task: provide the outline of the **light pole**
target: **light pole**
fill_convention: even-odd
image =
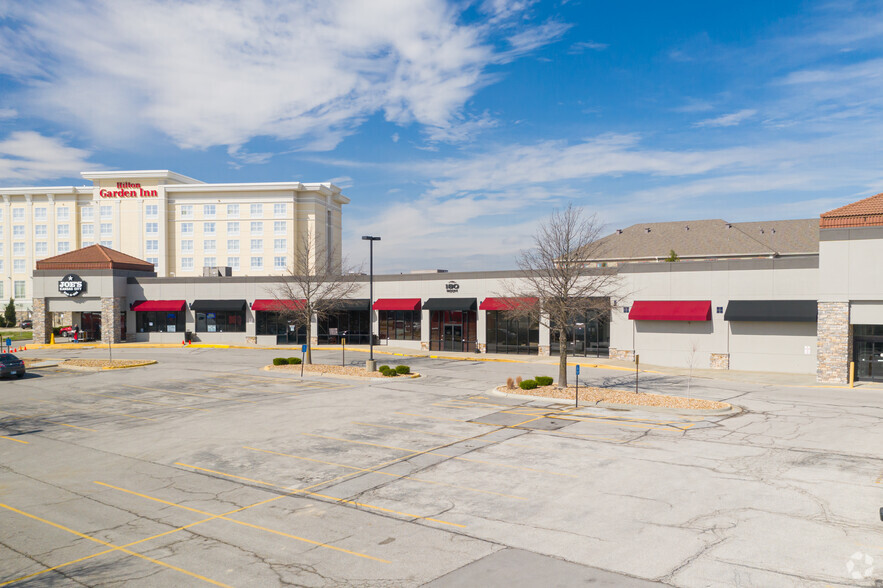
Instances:
[[[369,240],[369,359],[366,364],[366,370],[370,372],[376,371],[376,362],[373,356],[373,267],[373,242],[382,240],[377,236],[362,236],[362,240]]]

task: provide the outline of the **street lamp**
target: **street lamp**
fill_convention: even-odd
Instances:
[[[369,240],[369,359],[366,366],[367,371],[371,372],[376,371],[376,363],[373,356],[373,267],[373,242],[382,240],[377,236],[362,236],[362,240]]]

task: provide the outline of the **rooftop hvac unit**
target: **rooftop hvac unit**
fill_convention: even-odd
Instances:
[[[232,277],[232,268],[229,266],[205,266],[203,269],[203,277]]]

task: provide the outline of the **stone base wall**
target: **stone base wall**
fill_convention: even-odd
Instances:
[[[315,337],[310,337],[310,345],[313,346],[318,346],[319,342],[318,343],[318,338],[317,336]]]
[[[730,358],[729,354],[723,353],[710,353],[710,369],[717,369],[728,370]]]
[[[421,341],[420,345],[420,349],[424,351],[428,351],[429,349],[429,342],[425,341]]]
[[[255,336],[247,336],[246,339],[246,344],[251,344],[256,345],[257,343],[257,337]]]
[[[479,343],[481,342],[477,343],[477,352],[480,353],[486,353],[487,351],[487,347],[486,343]]]
[[[111,298],[101,298],[101,338],[104,343],[122,343],[122,329],[121,314],[125,309],[125,297],[113,297]]]
[[[613,359],[630,361],[634,361],[635,357],[635,353],[634,350],[627,350],[611,348],[609,350],[609,358]]]
[[[817,381],[821,383],[848,384],[849,366],[852,356],[852,341],[853,329],[849,322],[849,302],[823,302],[819,301],[818,306],[817,363]]]
[[[538,356],[544,356],[546,357],[551,356],[551,347],[548,345],[539,345],[538,348]]]
[[[34,298],[32,302],[33,316],[32,314],[33,328],[33,339],[34,343],[42,344],[46,344],[50,342],[50,336],[52,332],[52,313],[46,312],[46,300],[42,298]]]

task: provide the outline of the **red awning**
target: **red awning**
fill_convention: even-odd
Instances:
[[[711,301],[634,301],[629,314],[629,320],[683,321],[711,321]]]
[[[253,302],[251,307],[253,311],[271,311],[276,312],[298,310],[302,310],[305,306],[305,300],[288,300],[266,299],[258,299]]]
[[[494,311],[506,311],[526,307],[536,306],[539,298],[533,297],[494,298],[490,297],[484,300],[479,306],[479,310]]]
[[[408,298],[406,299],[378,299],[372,306],[373,310],[377,310],[394,311],[398,310],[405,311],[415,311],[420,310],[421,304],[421,298]]]
[[[132,306],[132,311],[141,312],[159,311],[160,312],[179,312],[183,310],[186,303],[186,300],[154,300],[150,301],[143,301],[135,302]]]

